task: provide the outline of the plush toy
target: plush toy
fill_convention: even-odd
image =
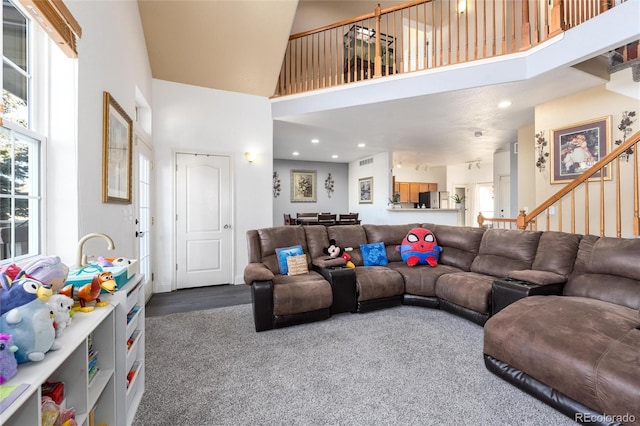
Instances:
[[[51,296],[47,303],[53,314],[55,333],[56,337],[59,337],[64,329],[69,325],[73,316],[73,312],[72,308],[74,304],[74,300],[67,296],[61,294],[58,294]]]
[[[114,266],[112,262],[112,261],[109,260],[101,256],[99,256],[96,260],[96,264],[102,267],[110,267]]]
[[[346,260],[346,266],[350,268],[355,268],[355,266],[351,260],[351,256],[346,252],[354,250],[352,247],[342,247],[338,246],[335,240],[331,238],[330,242],[330,246],[323,249],[323,252],[333,258],[336,258],[340,257]]]
[[[433,267],[437,266],[438,259],[442,248],[438,246],[435,236],[430,230],[423,228],[412,228],[402,241],[402,245],[396,246],[396,250],[400,253],[403,260],[407,265],[412,267],[421,264],[427,264]]]
[[[0,276],[0,315],[4,314],[15,308],[28,303],[36,299],[46,302],[52,296],[52,289],[44,285],[40,282],[30,278],[19,278],[12,281],[8,276],[3,273]]]
[[[98,307],[105,306],[109,303],[103,302],[99,299],[101,288],[110,293],[112,293],[118,288],[111,272],[103,271],[94,276],[91,283],[85,284],[79,287],[76,287],[72,284],[63,287],[60,293],[77,301],[80,306],[74,305],[74,309],[84,312],[91,312],[95,308],[92,306],[88,306],[86,304],[95,300]]]
[[[58,292],[63,286],[68,276],[69,268],[62,262],[58,256],[43,256],[45,257],[40,257],[27,264],[23,269],[28,276],[50,286],[53,292]]]
[[[59,343],[55,341],[55,333],[52,316],[49,308],[47,304],[39,299],[35,299],[27,304],[20,306],[9,311],[0,317],[0,333],[4,333],[11,334],[18,349],[15,353],[17,362],[22,363],[33,361],[42,361],[49,350],[55,350],[61,347]]]
[[[19,348],[13,344],[13,339],[11,335],[3,333],[0,333],[0,385],[7,381],[17,373],[17,362],[14,354]]]
[[[119,257],[112,260],[113,267],[114,266],[129,266],[132,262],[130,259],[122,257]]]

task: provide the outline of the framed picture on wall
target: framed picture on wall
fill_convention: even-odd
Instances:
[[[291,202],[317,202],[317,189],[316,182],[317,172],[314,170],[291,170]]]
[[[373,203],[373,177],[368,177],[364,178],[359,178],[359,204]]]
[[[611,151],[611,116],[600,118],[570,125],[551,130],[551,183],[556,184],[569,182],[582,174]],[[611,167],[604,167],[604,179],[611,180]],[[600,179],[601,175],[600,171],[592,176],[593,179]]]
[[[103,125],[103,178],[102,199],[103,203],[114,203],[131,204],[132,198],[132,120],[118,103],[106,90],[103,94],[103,106],[104,110]]]

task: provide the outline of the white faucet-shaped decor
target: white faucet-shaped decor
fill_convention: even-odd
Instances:
[[[101,238],[105,240],[108,245],[107,250],[114,250],[115,246],[113,240],[108,235],[101,233],[90,233],[81,238],[78,243],[77,248],[77,257],[76,264],[80,267],[84,266],[88,264],[87,260],[87,256],[83,252],[84,245],[89,239],[96,238]]]

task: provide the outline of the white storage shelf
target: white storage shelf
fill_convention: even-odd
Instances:
[[[112,295],[103,295],[100,299],[110,302],[109,306],[96,309],[89,313],[76,312],[71,323],[59,339],[62,349],[48,352],[43,361],[20,364],[17,374],[4,385],[10,386],[24,384],[30,385],[0,416],[0,426],[35,426],[41,424],[40,387],[46,381],[60,381],[65,383],[65,403],[67,408],[74,408],[78,425],[88,426],[90,411],[94,411],[94,424],[121,425],[131,425],[144,391],[144,312],[145,304],[142,274],[136,274],[122,287]],[[94,349],[98,351],[99,371],[89,383],[87,364],[90,333]],[[135,306],[137,310],[128,320],[128,315]],[[132,370],[132,379],[129,384],[127,378]],[[131,344],[126,343],[131,339]]]
[[[115,384],[116,392],[116,425],[131,425],[144,391],[144,334],[145,312],[145,298],[143,286],[144,280],[143,274],[136,274],[120,289],[112,295],[106,296],[105,299],[117,302],[115,334],[116,350]],[[133,378],[129,383],[129,377]]]
[[[43,361],[19,364],[18,373],[3,386],[27,384],[28,388],[0,415],[0,424],[10,426],[37,425],[41,424],[41,385],[47,381],[64,383],[65,403],[67,408],[74,408],[78,425],[87,425],[89,411],[95,410],[95,423],[116,424],[115,379],[116,356],[113,343],[115,338],[115,313],[113,304],[87,313],[78,312],[58,340],[62,349],[48,352]],[[90,334],[93,346],[98,352],[99,374],[89,383],[87,364],[89,359],[88,354]]]

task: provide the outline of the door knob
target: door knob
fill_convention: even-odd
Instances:
[[[223,228],[226,229],[230,229],[231,226],[229,224],[225,224]]]
[[[141,238],[144,236],[145,232],[141,231],[136,231],[135,234],[136,237]]]

